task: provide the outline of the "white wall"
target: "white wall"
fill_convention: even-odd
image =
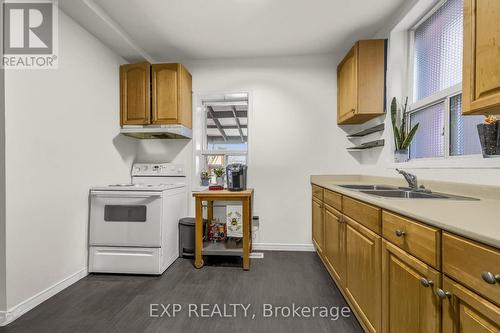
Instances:
[[[5,93],[4,84],[4,70],[0,68],[0,311],[6,311],[6,253],[5,230],[6,225],[5,224],[5,106],[4,91]],[[0,9],[0,17],[3,17],[2,11]]]
[[[87,268],[88,189],[93,185],[125,182],[129,180],[129,167],[134,156],[136,141],[119,135],[119,64],[125,62],[91,35],[60,11],[59,24],[59,70],[6,71],[6,110],[7,270],[7,308],[11,308],[64,279]]]
[[[360,173],[359,163],[344,149],[349,145],[344,133],[336,124],[336,66],[340,56],[330,55],[317,56],[187,61],[185,63],[193,75],[193,89],[195,94],[204,94],[212,92],[222,92],[249,91],[251,95],[252,110],[249,116],[249,186],[256,189],[254,213],[260,216],[259,238],[254,241],[263,244],[311,244],[310,217],[311,212],[309,176],[313,174]]]

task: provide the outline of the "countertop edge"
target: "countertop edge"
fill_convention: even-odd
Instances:
[[[396,208],[392,205],[385,204],[382,198],[378,199],[367,194],[364,194],[354,190],[344,188],[337,185],[327,184],[323,181],[319,180],[315,180],[311,178],[310,183],[321,187],[364,202],[402,215],[415,220],[441,229],[484,244],[500,249],[500,239],[492,237],[484,233],[479,233],[468,230],[462,230],[459,226],[451,225],[445,222],[431,219],[427,217],[410,212],[404,209]],[[339,183],[343,183],[341,180]]]

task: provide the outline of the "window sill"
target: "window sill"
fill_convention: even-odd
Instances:
[[[388,169],[400,168],[411,169],[500,169],[500,157],[484,158],[480,155],[474,155],[472,156],[461,156],[446,158],[432,158],[412,160],[402,163],[391,162],[386,165]]]

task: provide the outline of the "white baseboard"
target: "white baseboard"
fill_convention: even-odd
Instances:
[[[310,252],[314,252],[315,250],[313,245],[311,244],[300,244],[278,243],[252,243],[252,250],[258,250],[281,251],[291,251]]]
[[[28,299],[5,311],[0,311],[0,326],[4,326],[10,323],[18,318],[27,312],[53,296],[76,282],[88,275],[88,271],[87,267],[85,267],[75,273],[51,286]]]

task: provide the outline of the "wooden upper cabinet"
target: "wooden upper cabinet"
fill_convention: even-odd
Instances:
[[[192,79],[190,74],[182,64],[152,64],[152,124],[181,124],[192,129]]]
[[[463,84],[462,111],[464,115],[473,114],[500,114],[500,17],[500,1],[496,0],[464,0],[464,41],[463,64]]]
[[[441,277],[439,272],[392,244],[384,240],[382,250],[382,310],[383,314],[382,321],[382,332],[387,333],[439,333],[441,325],[441,307],[439,298],[435,294],[435,288],[441,288]]]
[[[120,96],[121,106],[120,121],[121,125],[131,125],[150,124],[150,73],[151,65],[147,63],[138,64],[122,65],[120,68]]]
[[[351,49],[337,67],[337,120],[338,124],[359,124],[376,117],[384,114],[385,104],[385,80],[386,40],[363,40],[357,42]]]
[[[354,46],[346,56],[338,69],[338,121],[340,122],[345,119],[347,119],[355,114],[357,106],[357,64],[356,49]]]
[[[156,64],[142,63],[138,64],[122,65],[120,69],[121,103],[121,125],[174,124],[180,124],[192,129],[192,76],[182,64]]]
[[[452,280],[445,276],[443,279],[443,290],[448,296],[443,299],[442,320],[442,333],[454,333],[458,332],[465,333],[500,333],[500,308],[484,299],[460,284]]]

